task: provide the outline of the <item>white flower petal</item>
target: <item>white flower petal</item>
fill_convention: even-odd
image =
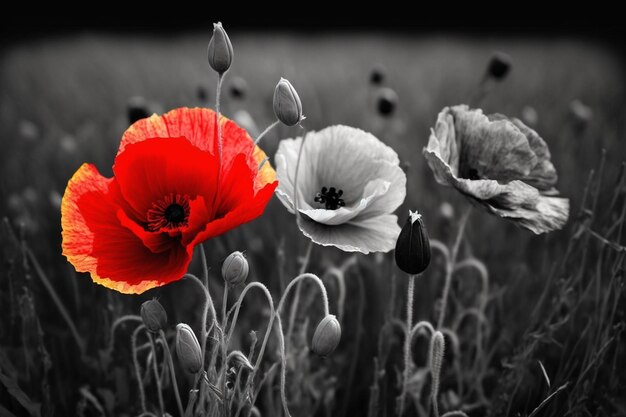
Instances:
[[[315,243],[325,246],[334,246],[344,251],[351,252],[360,252],[366,254],[373,252],[388,252],[394,248],[396,243],[397,238],[401,230],[397,223],[397,216],[388,214],[380,216],[374,217],[353,223],[346,223],[336,226],[324,225],[303,217],[299,222],[300,230]]]

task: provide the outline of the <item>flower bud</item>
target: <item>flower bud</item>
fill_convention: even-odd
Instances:
[[[249,270],[249,266],[247,261],[242,252],[236,251],[228,256],[223,263],[222,268],[222,276],[227,285],[234,286],[244,283],[247,278]]]
[[[334,351],[340,342],[341,336],[341,327],[338,321],[334,315],[326,315],[318,325],[312,339],[312,350],[320,356],[325,357]]]
[[[432,380],[431,391],[433,394],[433,398],[436,398],[439,388],[441,369],[443,361],[445,348],[445,340],[443,335],[440,331],[436,331],[433,335],[431,339],[429,362],[429,366]]]
[[[395,253],[396,264],[400,269],[408,274],[414,275],[422,273],[428,267],[431,257],[431,249],[428,234],[421,215],[416,212],[409,211],[409,218],[401,231],[396,244]]]
[[[376,106],[378,113],[384,117],[388,117],[392,115],[396,109],[398,100],[398,96],[396,92],[390,88],[386,87],[379,89],[377,93]]]
[[[176,353],[182,367],[187,371],[195,374],[202,369],[202,352],[197,338],[192,329],[187,324],[179,323],[176,327],[177,331],[176,338]]]
[[[165,310],[158,300],[153,299],[145,302],[141,305],[140,315],[146,328],[151,332],[156,333],[165,328],[167,323],[167,314]]]
[[[220,75],[226,72],[230,68],[233,57],[233,48],[230,40],[227,34],[223,28],[221,22],[214,24],[213,35],[208,46],[208,61],[210,66]]]
[[[302,105],[299,96],[296,91],[288,80],[281,78],[275,89],[273,101],[273,106],[274,112],[279,121],[288,126],[293,126],[303,120]]]
[[[229,367],[234,367],[237,371],[241,368],[250,371],[254,369],[252,365],[247,358],[240,350],[236,350],[229,353],[227,359],[227,363]]]
[[[504,79],[508,74],[510,70],[511,66],[511,58],[507,54],[500,52],[495,52],[492,56],[488,65],[487,72],[490,77],[496,80],[500,81]]]

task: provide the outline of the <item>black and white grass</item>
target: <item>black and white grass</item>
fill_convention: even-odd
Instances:
[[[209,44],[213,27],[166,33],[94,28],[79,31],[67,29],[54,36],[40,31],[22,39],[15,31],[0,52],[0,189],[1,193],[0,276],[0,416],[9,416],[410,416],[508,416],[625,415],[625,327],[626,181],[623,109],[626,105],[626,78],[620,50],[601,38],[523,36],[524,32],[491,38],[462,33],[361,31],[263,32],[223,20],[212,48]],[[60,203],[69,177],[86,160],[110,167],[122,133],[134,121],[178,107],[215,107],[218,94],[220,112],[246,129],[266,152],[281,184],[261,218],[199,246],[187,278],[134,297],[96,286],[61,256]]]

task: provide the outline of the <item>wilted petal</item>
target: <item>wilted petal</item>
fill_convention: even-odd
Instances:
[[[491,120],[479,110],[470,110],[465,106],[455,106],[449,110],[453,116],[457,140],[460,147],[459,176],[465,178],[473,177],[495,179],[501,181],[508,181],[521,178],[529,175],[531,170],[537,164],[537,158],[531,149],[525,136],[514,124],[507,120]]]
[[[512,210],[500,209],[490,206],[490,210],[501,217],[510,219],[537,234],[544,233],[560,229],[566,224],[569,214],[569,199],[556,197],[540,196],[533,207],[529,208],[521,207]]]

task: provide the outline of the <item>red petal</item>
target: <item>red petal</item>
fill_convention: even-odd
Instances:
[[[183,138],[168,138],[166,139],[150,139],[126,146],[125,151],[117,156],[113,169],[121,191],[124,198],[134,210],[137,217],[145,221],[148,210],[158,201],[169,195],[187,195],[192,200],[201,195],[210,207],[215,197],[215,180],[217,176],[217,159],[206,152],[202,151]]]
[[[162,116],[155,115],[138,121],[128,128],[124,134],[118,152],[119,156],[128,145],[154,138],[186,137],[194,146],[217,155],[217,144],[216,113],[210,109],[200,108],[179,108],[171,111]],[[257,170],[260,163],[266,158],[266,154],[258,147],[253,147],[253,141],[245,130],[232,121],[222,116],[220,120],[222,127],[222,173],[228,172],[237,154],[243,153],[250,168]],[[275,180],[275,173],[269,163],[265,163],[255,181],[255,192]]]
[[[223,179],[223,183],[220,193],[217,214],[219,218],[209,223],[204,230],[194,237],[189,235],[183,236],[183,244],[187,244],[190,238],[194,238],[191,244],[193,246],[210,238],[218,236],[238,226],[254,219],[262,214],[278,183],[277,181],[266,185],[255,193],[253,186],[255,172],[246,164],[244,155],[238,155],[235,159],[231,169]]]
[[[141,293],[147,290],[181,278],[186,271],[192,256],[179,244],[171,244],[168,251],[155,253],[134,233],[120,222],[121,217],[125,223],[134,224],[123,212],[119,194],[116,190],[115,180],[103,177],[92,164],[83,164],[69,182],[62,203],[62,221],[63,253],[79,272],[89,272],[94,281],[107,287],[125,293]],[[163,246],[163,236],[144,236],[155,245],[153,249]]]

